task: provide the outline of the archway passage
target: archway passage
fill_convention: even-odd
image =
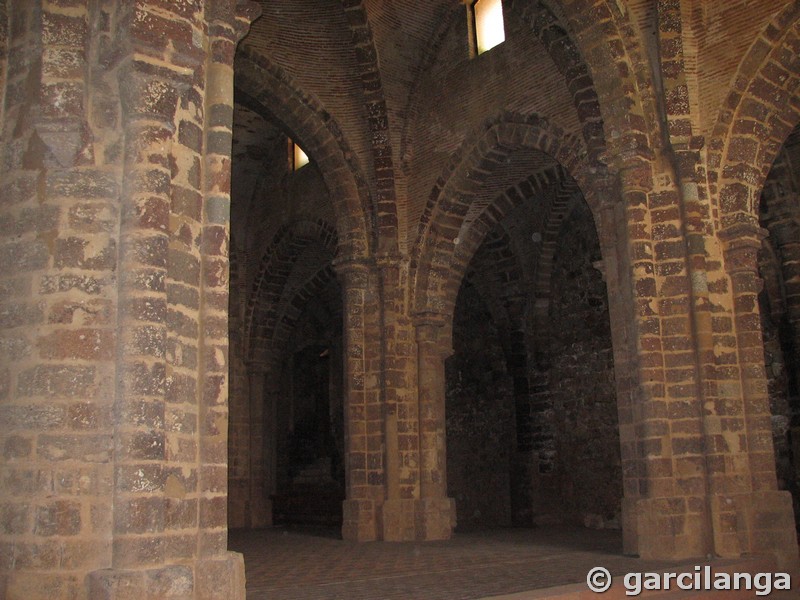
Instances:
[[[276,484],[272,502],[274,524],[297,524],[342,526],[342,502],[345,498],[343,398],[342,381],[342,352],[341,311],[331,311],[317,296],[309,300],[294,329],[291,339],[284,350],[275,407]],[[336,281],[331,281],[327,295],[338,300],[340,293]]]
[[[507,526],[512,524],[511,510],[512,460],[516,437],[514,429],[513,383],[509,374],[498,329],[480,293],[479,285],[465,278],[456,305],[453,326],[454,355],[446,361],[446,412],[448,495],[456,500],[458,528],[463,530],[473,526]]]
[[[772,420],[773,439],[779,488],[791,492],[793,499],[796,525],[800,528],[800,125],[793,130],[785,142],[767,177],[760,199],[759,221],[761,226],[767,233],[759,253],[759,273],[764,283],[759,296],[765,363]]]
[[[800,564],[790,493],[777,489],[773,432],[782,487],[797,487],[798,302],[800,271],[794,175],[793,129],[800,120],[800,0],[646,2],[642,0],[501,0],[506,41],[480,56],[470,57],[466,1],[320,0],[264,1],[0,0],[0,568],[0,597],[12,600],[244,597],[243,557],[227,551],[228,526],[258,528],[273,523],[273,502],[311,480],[318,494],[339,482],[342,428],[347,497],[342,508],[342,541],[443,541],[451,536],[456,507],[447,494],[445,356],[453,350],[469,385],[451,389],[451,422],[461,409],[468,439],[451,456],[455,496],[473,471],[499,504],[477,501],[465,514],[503,523],[571,522],[611,528],[616,520],[616,463],[602,269],[608,285],[624,485],[624,548],[631,555],[687,561],[773,555],[766,572],[795,571]],[[507,219],[534,188],[550,194],[547,224],[531,231],[532,218]],[[566,172],[581,189],[600,233],[603,265],[579,208]],[[770,234],[762,252],[764,337],[759,318],[757,256],[765,229]],[[288,165],[289,139],[300,144],[312,161],[298,170]],[[758,201],[773,162],[773,174],[759,227]],[[771,413],[763,357],[773,377]],[[236,48],[260,11],[250,37]]]
[[[230,318],[230,394],[228,523],[230,528],[258,528],[284,522],[341,525],[344,492],[343,361],[342,354],[342,290],[331,267],[339,239],[333,224],[337,220],[327,184],[312,154],[310,164],[300,167],[292,162],[294,140],[292,132],[260,103],[243,95],[244,100],[235,105],[234,120]]]
[[[571,198],[569,210],[561,225],[554,250],[549,303],[546,320],[539,320],[528,334],[535,339],[531,380],[532,394],[531,424],[538,429],[533,441],[538,455],[533,476],[533,521],[577,524],[596,529],[619,529],[623,491],[617,404],[609,315],[609,302],[597,233],[592,215],[584,200],[577,194]]]
[[[575,185],[566,180],[518,203],[485,237],[468,264],[455,304],[452,336],[454,353],[446,362],[447,495],[455,499],[459,532],[475,527],[569,524],[599,529],[621,528],[622,472],[608,298],[598,237],[591,211]]]

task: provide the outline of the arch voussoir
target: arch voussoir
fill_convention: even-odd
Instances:
[[[355,258],[369,256],[372,251],[371,233],[367,216],[371,198],[362,169],[336,120],[327,112],[319,101],[301,90],[288,73],[274,63],[262,52],[245,44],[237,53],[235,86],[238,100],[261,114],[271,114],[281,123],[317,164],[329,190],[336,218],[337,231],[341,245],[339,255]]]
[[[585,147],[580,139],[566,134],[563,129],[541,116],[504,113],[494,119],[485,122],[481,129],[453,156],[434,187],[422,217],[424,232],[412,254],[412,263],[416,268],[415,306],[418,312],[428,312],[434,304],[440,309],[450,310],[454,305],[458,287],[471,257],[488,231],[527,196],[558,183],[567,174],[574,177],[582,189],[590,190]],[[512,154],[521,151],[534,151],[548,156],[552,164],[536,173],[525,182],[526,189],[524,195],[509,182],[508,191],[488,200],[474,219],[468,220],[470,211],[491,175],[500,170]],[[598,205],[589,192],[586,199],[591,204]]]

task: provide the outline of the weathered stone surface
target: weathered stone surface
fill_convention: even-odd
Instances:
[[[543,3],[505,3],[505,42],[478,56],[462,7],[437,0],[387,11],[359,2],[252,3],[241,0],[153,0],[133,3],[54,0],[0,3],[0,132],[0,596],[16,599],[244,598],[243,561],[226,550],[226,526],[259,527],[282,521],[341,523],[344,538],[360,540],[444,540],[456,526],[563,521],[590,527],[622,527],[626,551],[659,560],[774,552],[786,569],[798,566],[789,497],[798,505],[797,438],[800,295],[798,31],[796,7],[753,2],[699,3],[689,23],[678,2],[569,2],[554,12]],[[305,167],[293,162],[298,145],[311,159]]]

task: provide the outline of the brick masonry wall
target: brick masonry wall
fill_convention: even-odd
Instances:
[[[555,468],[552,473],[539,474],[544,494],[533,489],[535,514],[553,515],[591,527],[620,527],[622,480],[616,398],[608,307],[609,300],[602,274],[594,265],[600,260],[599,246],[593,220],[585,202],[577,201],[563,223],[554,256],[547,333],[533,332],[545,347],[533,349],[546,365],[531,361],[539,370],[546,366],[546,392],[537,392],[536,401],[549,403],[554,435]],[[558,480],[557,497],[546,497],[549,478]]]
[[[798,121],[798,3],[770,0],[714,5],[568,0],[551,8],[535,0],[507,0],[507,43],[470,60],[463,7],[438,3],[301,0],[286,8],[273,4],[237,57],[237,79],[258,153],[279,148],[286,134],[299,139],[316,163],[300,174],[248,179],[235,215],[240,257],[237,276],[248,294],[237,317],[247,331],[262,284],[273,296],[253,320],[263,363],[270,345],[287,344],[306,304],[337,281],[342,298],[347,484],[344,532],[354,539],[434,539],[448,536],[451,524],[444,474],[444,370],[457,292],[479,245],[506,242],[489,234],[533,189],[549,195],[553,211],[571,194],[563,173],[571,174],[594,214],[608,282],[625,493],[626,549],[647,556],[737,555],[778,549],[784,564],[796,563],[796,541],[788,524],[788,495],[777,491],[771,429],[781,401],[774,382],[771,414],[764,365],[764,339],[776,363],[775,331],[759,316],[760,191],[783,143]],[[0,484],[0,586],[11,598],[113,597],[127,584],[144,597],[235,597],[243,592],[240,559],[226,554],[228,377],[249,377],[233,390],[258,397],[280,385],[278,374],[243,369],[248,340],[234,361],[228,360],[228,270],[234,50],[257,8],[241,1],[34,0],[0,3],[3,87],[0,239]],[[605,332],[587,340],[565,327],[555,380],[532,372],[562,421],[550,429],[553,465],[574,455],[581,424],[595,419],[611,431],[610,401],[587,408],[564,398],[607,395],[577,387],[581,364],[609,365]],[[486,273],[474,275],[495,322],[518,417],[526,395],[519,298],[492,296]],[[565,261],[552,272],[578,273],[575,287],[561,286],[550,309],[596,321],[576,301],[599,302],[600,286],[592,269]],[[766,263],[762,275],[773,289],[782,271],[788,319],[795,322],[796,232],[769,231],[781,269]],[[583,464],[567,464],[556,491],[571,490],[574,513],[586,516]],[[542,268],[529,266],[539,310],[552,300],[540,285],[556,254],[539,255]],[[233,428],[257,447],[269,436],[252,427],[264,414]],[[266,257],[272,249],[284,273],[277,279]],[[610,444],[596,450],[614,467]],[[245,452],[234,437],[237,469]],[[609,519],[611,491],[599,517]]]
[[[736,555],[744,539],[725,528],[728,522],[750,523],[754,507],[783,502],[784,496],[773,494],[774,466],[763,433],[768,428],[759,332],[756,322],[752,230],[730,229],[720,241],[714,228],[752,221],[753,188],[770,153],[773,143],[737,117],[757,116],[764,124],[775,114],[775,136],[793,116],[774,105],[793,86],[785,51],[793,43],[791,6],[778,17],[776,3],[759,4],[751,30],[741,12],[729,11],[720,18],[677,3],[608,3],[601,0],[576,0],[550,10],[534,1],[507,2],[507,43],[470,61],[463,13],[431,5],[411,16],[410,4],[399,2],[389,7],[350,2],[345,10],[363,85],[386,93],[386,107],[367,100],[373,154],[384,147],[374,142],[389,132],[403,171],[396,184],[399,215],[404,215],[410,258],[379,256],[377,286],[371,261],[358,262],[357,290],[347,299],[379,301],[372,323],[357,330],[352,348],[354,376],[351,382],[369,416],[357,426],[366,432],[368,450],[353,455],[360,491],[392,500],[392,519],[407,535],[411,499],[441,487],[441,443],[435,366],[448,328],[458,289],[472,255],[495,223],[513,211],[533,172],[541,190],[559,178],[556,161],[573,176],[593,210],[607,266],[618,400],[628,519],[626,548],[649,554],[704,554],[710,549]],[[328,87],[315,74],[292,63],[292,50],[272,56],[266,39],[242,52],[242,84],[288,128],[327,148],[333,139],[343,158],[320,171],[330,191],[339,239],[355,240],[362,207],[367,224],[391,222],[391,212],[372,214],[373,198],[351,195],[348,178],[371,180],[362,137],[352,137],[347,108],[357,102],[354,81]],[[711,82],[732,77],[743,51],[747,55],[720,111],[712,98],[707,112],[720,128],[705,153],[698,99],[705,67]],[[315,30],[314,39],[336,40],[333,63],[341,67],[351,59],[338,47],[343,32]],[[761,23],[774,19],[762,36],[780,69],[766,64],[762,42],[747,49]],[[418,366],[408,359],[408,317],[417,320]],[[276,18],[267,25],[296,40],[302,27]],[[765,79],[787,88],[773,97],[773,86],[760,80],[740,96],[762,64]],[[712,25],[698,48],[699,20]],[[414,40],[426,48],[397,47],[397,39]],[[354,515],[375,506],[367,499],[353,506]],[[338,88],[342,103],[332,118],[331,100]],[[361,313],[346,309],[347,319],[362,326]],[[706,50],[735,57],[719,64]],[[748,481],[747,489],[730,499],[738,481]],[[720,43],[727,30],[737,32],[737,40]],[[387,154],[382,175],[392,177]],[[735,182],[719,190],[720,176]],[[414,375],[421,412],[416,415]]]
[[[764,356],[773,429],[773,439],[779,488],[790,491],[793,495],[796,522],[800,522],[800,490],[798,474],[798,415],[800,411],[798,387],[797,318],[797,302],[793,281],[795,269],[795,246],[798,238],[797,219],[800,214],[800,199],[797,168],[800,152],[796,129],[785,143],[767,178],[760,200],[759,216],[761,225],[768,233],[759,252],[759,273],[764,283],[759,299],[764,350]]]
[[[775,61],[794,72],[780,46],[791,47],[791,6],[763,32],[767,45],[750,45],[758,28],[779,9],[778,3],[763,2],[751,24],[735,7],[719,19],[678,3],[659,3],[655,11],[632,4],[574,0],[550,15],[536,2],[507,2],[516,11],[506,45],[474,61],[467,60],[463,19],[433,5],[409,17],[410,5],[399,2],[388,8],[351,2],[346,5],[358,60],[371,85],[382,85],[368,68],[381,66],[390,124],[380,121],[381,109],[370,115],[375,134],[404,132],[398,156],[405,171],[398,185],[410,242],[423,231],[430,246],[412,255],[409,277],[426,311],[417,350],[433,354],[432,327],[445,329],[467,262],[496,217],[505,215],[514,202],[494,201],[495,187],[513,186],[519,174],[510,167],[507,181],[492,176],[515,162],[517,149],[533,136],[526,127],[493,127],[507,115],[540,111],[563,127],[551,136],[560,141],[570,134],[593,150],[607,143],[610,173],[593,156],[585,164],[581,143],[562,153],[548,141],[539,145],[572,169],[595,213],[608,271],[617,365],[622,450],[625,463],[628,530],[646,532],[647,546],[635,540],[627,547],[653,553],[740,553],[743,538],[727,529],[726,522],[751,523],[751,512],[769,504],[778,515],[784,496],[774,493],[773,456],[763,434],[768,428],[759,330],[755,310],[754,230],[731,229],[718,241],[715,226],[751,222],[759,171],[775,148],[742,117],[757,116],[780,133],[794,113],[776,108],[772,85],[759,81],[745,102],[740,96],[773,44]],[[368,339],[366,360],[353,365],[369,364],[374,351],[391,366],[384,372],[368,371],[367,403],[389,399],[384,424],[373,418],[364,427],[375,448],[381,438],[390,445],[396,426],[403,450],[372,456],[371,493],[379,486],[401,506],[417,492],[414,465],[420,458],[420,482],[440,485],[438,434],[421,430],[435,425],[437,411],[429,410],[438,380],[423,366],[419,372],[421,401],[419,458],[414,453],[413,363],[408,362],[404,290],[359,289],[352,300],[384,298],[376,318],[388,330],[359,329]],[[270,64],[251,53],[247,57],[285,85],[309,88],[306,95],[296,90],[274,109],[287,127],[304,129],[303,109],[319,106],[317,132],[330,133],[342,148],[364,149],[355,137],[350,146],[337,132],[350,130],[343,112],[328,120],[319,80],[287,63],[285,55]],[[710,140],[707,166],[697,111],[700,103],[722,130]],[[697,102],[702,85],[683,76],[708,71],[716,99],[735,89],[724,101]],[[402,260],[381,262],[385,282],[404,283]],[[780,69],[770,68],[763,75],[789,89],[794,84]],[[703,50],[697,47],[697,18],[711,25]],[[336,210],[336,227],[341,238],[354,233],[342,220],[342,201]],[[397,39],[414,39],[427,49],[397,48]],[[345,158],[356,179],[366,162]],[[597,80],[573,78],[586,64]],[[377,61],[370,53],[369,31],[376,33]],[[356,469],[361,477],[368,453],[359,453]],[[603,115],[605,140],[598,132],[596,109]],[[582,91],[600,104],[575,102]],[[706,50],[734,58],[719,64]],[[730,497],[740,481],[747,481],[747,490]],[[297,36],[297,25],[288,23],[281,31]],[[720,176],[736,182],[717,190]],[[722,152],[734,168],[720,168]],[[376,222],[391,215],[373,214],[365,220]],[[745,50],[738,79],[731,79]],[[736,32],[736,40],[723,42],[728,31]],[[725,146],[733,130],[741,137]],[[355,99],[343,86],[342,100]],[[553,128],[538,128],[545,140]],[[747,538],[761,543],[763,531]],[[527,102],[542,89],[549,93]],[[641,42],[656,35],[657,43]]]
[[[787,363],[791,353],[786,352],[786,333],[787,323],[780,317],[771,313],[771,304],[765,292],[759,295],[764,346],[764,354],[772,421],[773,444],[775,449],[776,468],[779,489],[792,491],[796,516],[800,507],[798,496],[797,474],[794,459],[796,448],[792,442],[794,436],[790,434],[793,411],[790,404],[789,375],[791,367]],[[769,268],[764,264],[764,270]],[[792,404],[796,405],[796,399]]]
[[[364,124],[368,116],[362,83],[356,76],[359,72],[358,57],[353,47],[353,39],[343,7],[339,2],[318,2],[314,0],[300,0],[289,5],[265,5],[263,17],[254,24],[253,34],[243,42],[244,46],[258,50],[265,49],[290,76],[297,79],[299,87],[317,98],[325,108],[341,125],[342,131],[352,146],[356,160],[373,185],[369,130]],[[305,142],[300,132],[295,132],[301,144]]]
[[[1,467],[3,520],[0,596],[10,598],[117,598],[121,586],[142,597],[237,598],[243,591],[241,558],[227,553],[225,522],[227,406],[227,208],[230,179],[230,130],[233,48],[256,7],[219,3],[205,8],[196,3],[120,3],[108,2],[28,2],[9,6],[9,71],[5,86],[2,179],[8,189],[0,214],[2,229],[3,349],[2,440],[6,455]]]
[[[276,424],[278,406],[267,406],[274,397],[278,403],[285,396],[279,390],[288,344],[293,343],[297,318],[311,292],[305,286],[323,269],[328,269],[335,250],[336,235],[331,225],[335,218],[329,192],[315,162],[296,171],[290,169],[286,134],[274,117],[261,116],[257,103],[244,95],[234,107],[234,125],[232,203],[233,254],[236,258],[236,283],[232,273],[230,306],[231,374],[230,395],[228,523],[230,527],[255,527],[271,523],[269,496],[277,491],[277,461],[285,459],[276,436],[285,437],[286,421]]]
[[[576,179],[594,213],[608,264],[617,365],[621,439],[630,519],[641,520],[627,529],[647,531],[650,545],[643,551],[703,553],[712,546],[735,554],[740,539],[723,532],[726,519],[749,519],[750,492],[742,492],[741,503],[730,507],[718,499],[739,478],[749,479],[752,490],[769,493],[773,468],[766,461],[764,400],[757,391],[762,379],[753,351],[753,277],[739,262],[747,262],[747,247],[729,249],[714,239],[716,187],[704,185],[703,140],[690,129],[700,118],[686,101],[687,87],[697,93],[698,85],[683,76],[697,65],[725,72],[712,53],[697,49],[695,33],[677,3],[660,3],[655,12],[641,5],[577,0],[551,12],[537,2],[508,2],[508,42],[486,55],[469,60],[464,14],[426,7],[442,21],[433,27],[425,18],[398,19],[399,10],[349,3],[345,12],[354,35],[360,77],[377,64],[386,85],[371,77],[370,84],[387,91],[388,130],[377,108],[367,121],[374,134],[401,135],[398,205],[406,207],[409,247],[418,238],[423,244],[412,250],[408,274],[415,298],[406,303],[403,260],[381,258],[379,268],[385,287],[369,290],[384,302],[376,314],[382,329],[362,329],[370,339],[367,363],[375,350],[388,367],[368,374],[368,403],[377,401],[387,420],[366,425],[373,451],[383,436],[385,456],[373,455],[368,479],[401,505],[418,493],[414,465],[419,457],[420,494],[427,483],[441,485],[435,433],[422,430],[436,425],[437,414],[420,415],[420,440],[414,440],[413,364],[407,359],[407,309],[427,311],[417,350],[434,353],[431,324],[446,332],[457,291],[472,254],[496,221],[516,206],[520,179],[560,177],[553,157]],[[304,131],[313,119],[319,132],[335,138],[357,182],[365,164],[348,156],[347,148],[363,149],[358,138],[346,144],[350,129],[344,110],[327,119],[331,89],[295,64],[287,45],[272,58],[263,42],[243,53],[243,80],[263,101],[278,98],[274,112],[290,130]],[[432,413],[430,392],[439,384],[421,361],[420,409]],[[731,188],[721,203],[726,211],[747,211],[749,190]],[[392,40],[418,27],[415,40],[430,41],[425,52],[393,48]],[[341,217],[354,207],[331,194],[340,240],[354,234]],[[750,139],[733,143],[727,160],[748,162],[755,152]],[[258,90],[256,71],[277,79],[278,92]],[[753,456],[743,460],[744,436],[733,441],[733,431],[744,426]],[[747,416],[739,420],[728,404],[748,406]],[[710,509],[702,499],[706,489],[713,490],[715,504]],[[725,260],[739,270],[728,285]],[[287,40],[299,33],[297,24],[285,24]],[[347,104],[356,100],[349,86],[340,89]],[[651,81],[652,62],[660,60],[660,76]],[[713,153],[725,150],[723,138],[713,141]],[[342,40],[341,31],[325,32],[328,40]],[[378,222],[391,215],[376,213],[364,222]],[[770,86],[759,84],[752,93],[762,97]],[[396,452],[388,446],[395,435],[402,448]],[[322,175],[331,190],[333,180],[323,167]],[[665,116],[669,122],[666,136],[659,130]],[[371,33],[380,61],[371,56]],[[778,7],[764,3],[762,17]],[[681,533],[669,539],[672,522]],[[742,460],[725,463],[726,452]],[[747,180],[750,170],[736,169]],[[727,225],[740,217],[729,213]],[[657,43],[640,43],[656,35]],[[711,462],[703,461],[705,447]]]
[[[540,243],[532,242],[530,230],[515,236],[513,245],[495,229],[474,255],[456,303],[453,327],[453,356],[447,360],[447,394],[448,494],[455,499],[460,526],[512,523],[512,511],[527,511],[535,522],[574,522],[593,527],[620,527],[622,483],[607,294],[601,271],[599,244],[592,217],[585,202],[574,197],[564,210],[570,214],[565,218],[550,216],[557,226],[550,264],[543,259]],[[536,298],[549,300],[546,318],[528,316],[529,337],[527,350],[514,340],[516,302],[527,304],[525,290],[535,290]],[[522,214],[545,201],[534,197],[514,212]],[[518,261],[532,260],[532,270],[520,270]],[[533,283],[546,276],[546,289]],[[524,523],[521,515],[513,514],[513,523]],[[541,235],[544,223],[532,226]],[[517,225],[510,217],[502,227]],[[523,449],[535,447],[534,456]]]
[[[477,525],[511,526],[511,455],[516,449],[513,385],[506,364],[506,358],[497,329],[481,295],[481,291],[469,282],[464,282],[455,309],[453,328],[454,354],[446,362],[446,399],[447,471],[448,495],[455,499],[459,529]]]
[[[414,176],[410,179],[408,216],[410,225],[418,220],[437,178],[445,169],[448,159],[472,132],[482,127],[484,120],[505,111],[542,114],[564,130],[565,134],[580,132],[580,123],[567,87],[545,49],[525,24],[511,21],[507,29],[507,42],[470,61],[466,27],[467,21],[465,15],[463,19],[456,19],[442,41],[436,60],[421,79],[408,126],[407,159]],[[416,241],[417,229],[409,227],[409,243]],[[535,74],[524,66],[531,63],[538,64]],[[505,76],[508,72],[518,74],[511,81]]]

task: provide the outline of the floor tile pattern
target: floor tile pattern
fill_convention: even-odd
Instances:
[[[491,529],[458,533],[449,541],[420,543],[357,543],[342,541],[332,530],[284,527],[253,531],[231,531],[229,539],[230,548],[245,554],[248,600],[371,600],[375,599],[466,600],[585,581],[586,574],[593,566],[604,566],[614,574],[661,569],[674,563],[646,561],[623,556],[620,531],[597,531],[580,528]]]

